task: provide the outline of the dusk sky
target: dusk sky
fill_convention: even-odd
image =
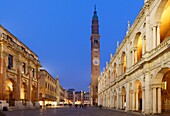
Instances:
[[[116,49],[116,42],[119,41],[121,42],[124,38],[127,30],[127,24],[128,20],[133,23],[144,3],[144,0],[1,0],[1,5],[0,24],[3,26],[14,35],[27,46],[35,53],[39,56],[39,59],[42,65],[55,79],[58,74],[61,85],[66,89],[73,88],[77,90],[81,90],[88,91],[88,87],[90,83],[91,77],[91,45],[90,39],[91,33],[91,22],[94,10],[94,3],[97,7],[97,12],[99,19],[99,32],[101,36],[100,40],[101,42],[100,49],[101,65],[101,71],[103,71],[103,67],[105,67],[106,61],[110,61],[110,53],[114,54]]]

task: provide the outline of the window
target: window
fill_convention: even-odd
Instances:
[[[13,66],[13,56],[9,54],[8,57],[8,69],[11,69]]]
[[[35,71],[33,67],[32,69],[32,77],[36,76],[35,75]]]
[[[22,63],[22,73],[26,74],[26,64],[24,63]]]
[[[98,45],[98,40],[94,40],[94,45]]]
[[[45,85],[46,89],[48,85],[46,81]]]

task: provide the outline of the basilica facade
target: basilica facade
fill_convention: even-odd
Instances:
[[[170,112],[170,14],[169,16],[170,8],[170,0],[144,0],[144,5],[131,27],[128,22],[128,29],[125,38],[117,49],[115,54],[110,56],[110,62],[106,63],[106,67],[98,79],[98,105],[102,105],[103,107],[119,109],[127,111],[138,111],[147,114],[153,114],[166,112]]]

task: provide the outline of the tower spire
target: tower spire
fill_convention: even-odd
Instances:
[[[94,6],[94,12],[93,19],[97,19],[99,17],[97,15],[96,4]]]

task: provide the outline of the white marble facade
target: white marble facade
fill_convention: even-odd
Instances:
[[[109,108],[121,109],[127,111],[138,111],[147,114],[154,114],[159,113],[166,112],[170,111],[170,15],[167,13],[170,12],[170,0],[144,0],[145,3],[139,14],[134,22],[130,28],[129,24],[127,33],[124,39],[120,45],[117,49],[115,54],[110,56],[110,62],[106,64],[106,68],[98,79],[98,105]]]

